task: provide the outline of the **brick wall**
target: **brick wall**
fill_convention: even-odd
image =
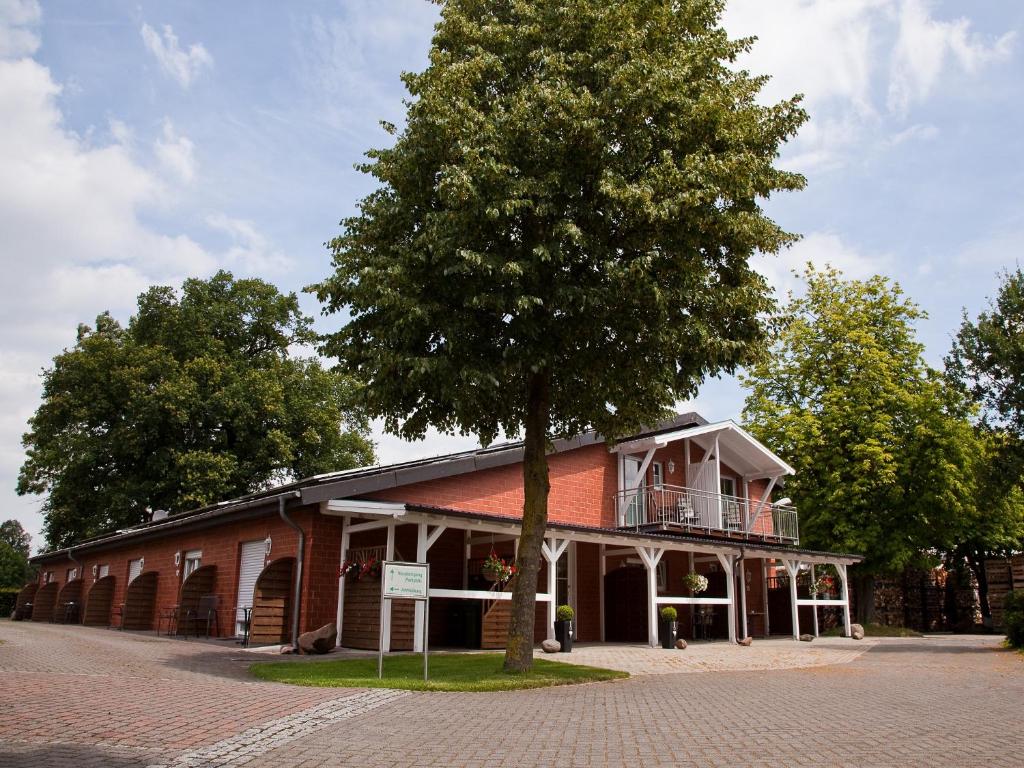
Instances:
[[[615,516],[612,500],[618,485],[616,458],[602,443],[548,456],[551,488],[549,496],[549,521],[570,524],[615,527]],[[523,501],[522,463],[518,463],[453,477],[437,479],[379,491],[368,497],[374,499],[444,507],[465,511],[505,515],[521,516]]]

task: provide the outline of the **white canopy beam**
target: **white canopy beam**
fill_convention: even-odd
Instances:
[[[547,563],[547,591],[552,597],[547,606],[547,624],[546,635],[547,639],[554,639],[554,624],[556,616],[557,563],[568,547],[570,542],[568,538],[560,540],[551,536],[542,543],[542,553]]]
[[[793,639],[798,641],[800,634],[796,578],[800,568],[800,562],[796,560],[781,559],[788,576],[791,602],[792,628]]]
[[[728,628],[730,641],[734,643],[737,641],[737,629],[735,603],[735,555],[727,554],[718,554],[718,559],[726,575],[727,597],[729,601],[728,616]]]

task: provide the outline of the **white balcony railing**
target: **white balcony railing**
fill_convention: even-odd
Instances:
[[[767,501],[762,505],[758,499],[748,499],[691,488],[675,486],[657,486],[617,492],[614,499],[619,528],[639,529],[645,526],[669,523],[710,533],[742,534],[748,537],[799,542],[797,510],[787,505],[774,505]]]

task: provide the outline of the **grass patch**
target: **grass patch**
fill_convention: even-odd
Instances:
[[[431,656],[429,662],[430,679],[424,682],[422,656],[418,654],[387,657],[384,661],[384,679],[377,679],[377,657],[298,663],[290,662],[260,663],[250,666],[250,673],[260,679],[303,686],[389,688],[410,690],[475,692],[515,690],[612,680],[629,677],[628,673],[607,669],[534,659],[532,672],[520,675],[508,674],[502,671],[503,654],[439,654]]]
[[[924,636],[919,632],[909,628],[876,624],[868,624],[864,626],[865,637],[912,637],[916,638]],[[822,633],[822,636],[829,637],[837,637],[842,636],[842,627],[835,627]]]

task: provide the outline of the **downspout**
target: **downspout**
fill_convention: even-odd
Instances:
[[[298,643],[302,587],[303,568],[305,549],[305,533],[299,525],[286,514],[286,496],[280,496],[279,501],[279,513],[282,520],[298,532],[298,539],[296,575],[293,598],[293,605],[291,627],[291,645],[297,649]],[[296,491],[291,497],[297,498],[301,495]]]
[[[73,553],[73,549],[69,547],[67,553],[69,559],[75,564],[76,568],[76,578],[82,578],[84,583],[84,576],[83,565],[78,559],[74,557]]]

